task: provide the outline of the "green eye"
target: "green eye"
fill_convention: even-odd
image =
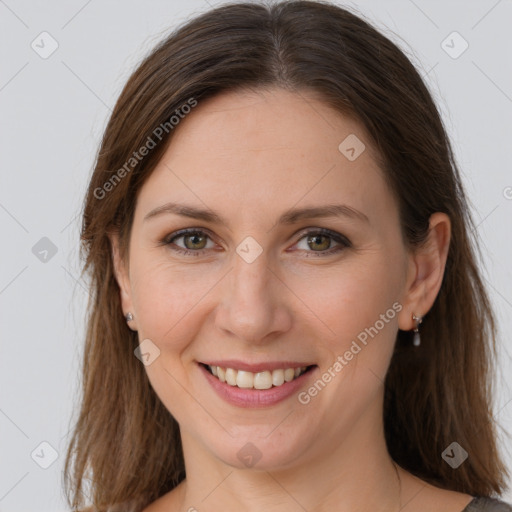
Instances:
[[[296,245],[299,250],[303,250],[307,253],[316,253],[315,256],[324,256],[331,255],[351,246],[350,241],[345,237],[335,232],[324,229],[316,229],[305,233]],[[332,247],[334,243],[336,247]]]
[[[188,249],[203,249],[206,247],[207,237],[202,235],[198,233],[189,234],[183,235],[178,238],[183,238],[185,247]]]
[[[174,234],[161,242],[166,245],[174,245],[178,248],[175,249],[178,252],[182,252],[186,254],[200,254],[214,245],[208,234],[200,230],[185,230]],[[181,239],[183,240],[182,244],[176,242]],[[210,239],[211,245],[207,245]]]
[[[321,251],[329,249],[331,245],[331,240],[329,236],[323,235],[309,235],[307,238],[307,243],[310,249],[317,251],[317,249]]]

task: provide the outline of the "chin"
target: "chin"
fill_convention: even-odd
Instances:
[[[291,430],[289,422],[285,420],[286,425],[280,430],[278,421],[275,425],[265,424],[262,428],[236,426],[237,433],[230,430],[231,437],[226,431],[221,437],[217,436],[213,438],[205,433],[205,443],[216,458],[228,465],[238,469],[251,469],[265,471],[283,470],[295,465],[304,453],[305,447],[311,447],[316,437],[310,423],[301,428],[297,425]]]

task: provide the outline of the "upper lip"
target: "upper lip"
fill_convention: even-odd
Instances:
[[[277,369],[298,368],[312,366],[312,364],[307,362],[289,361],[271,361],[256,363],[249,363],[239,360],[222,360],[204,361],[203,364],[211,366],[218,366],[224,368],[229,368],[256,373],[264,371],[272,371]]]

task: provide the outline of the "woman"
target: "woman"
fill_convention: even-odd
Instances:
[[[512,510],[496,497],[504,490],[507,473],[498,452],[489,391],[495,339],[494,317],[479,272],[470,234],[473,225],[451,148],[432,98],[412,64],[393,43],[356,15],[329,3],[296,1],[272,5],[232,4],[214,9],[190,21],[157,46],[129,79],[108,123],[84,205],[82,239],[92,292],[84,359],[82,406],[66,462],[66,482],[73,510],[83,509],[86,478],[94,511],[260,510],[437,511]]]

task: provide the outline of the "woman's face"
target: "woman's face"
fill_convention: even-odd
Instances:
[[[360,124],[338,113],[308,94],[272,89],[266,91],[226,93],[200,103],[176,128],[171,144],[138,195],[129,249],[129,267],[123,277],[123,308],[135,315],[130,325],[137,330],[146,360],[146,372],[157,395],[179,423],[185,446],[238,467],[283,468],[328,452],[354,431],[370,440],[380,435],[383,384],[401,317],[411,313],[401,308],[410,274],[409,259],[401,237],[397,206],[377,165],[368,139]],[[290,381],[292,369],[308,367],[307,371]],[[221,382],[223,372],[229,383]]]

